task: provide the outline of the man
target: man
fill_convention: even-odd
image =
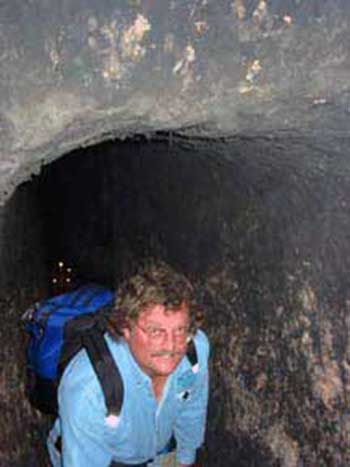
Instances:
[[[85,350],[81,351],[66,368],[59,387],[59,416],[49,436],[48,445],[53,466],[74,467],[100,467],[132,465],[157,467],[161,465],[175,440],[178,466],[185,467],[194,465],[197,450],[203,443],[206,419],[208,392],[208,360],[209,346],[205,334],[198,329],[202,316],[195,301],[192,287],[186,278],[165,264],[146,266],[137,274],[119,288],[115,305],[111,315],[108,332],[105,338],[121,374],[124,387],[124,396],[121,413],[117,421],[108,419],[102,391]],[[193,369],[186,355],[187,347],[193,338],[199,363]],[[62,449],[60,454],[55,448],[55,442],[58,435],[62,436]]]

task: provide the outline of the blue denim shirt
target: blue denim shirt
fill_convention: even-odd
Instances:
[[[152,459],[157,459],[157,454],[162,451],[173,434],[177,442],[177,461],[188,465],[194,462],[196,449],[203,443],[206,420],[208,393],[208,364],[209,345],[205,334],[199,330],[194,339],[197,351],[199,367],[198,372],[193,372],[187,357],[184,357],[174,372],[168,377],[161,399],[157,404],[150,379],[138,366],[124,340],[115,341],[106,335],[106,339],[112,354],[118,365],[124,384],[124,399],[119,419],[108,419],[102,391],[85,350],[81,351],[66,368],[60,384],[58,394],[60,415],[49,435],[48,447],[53,467],[107,467],[113,461],[129,464],[142,463]],[[58,435],[62,435],[62,456],[54,449],[54,442]]]

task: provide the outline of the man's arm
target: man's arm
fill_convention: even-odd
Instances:
[[[63,467],[85,467],[108,466],[111,461],[111,456],[110,451],[106,445],[104,433],[105,416],[103,403],[99,403],[96,394],[95,385],[90,382],[85,381],[85,373],[79,381],[80,371],[75,371],[63,376],[59,390],[59,414],[61,426],[62,440],[62,463]]]
[[[208,399],[208,365],[209,345],[205,334],[200,331],[196,337],[196,347],[199,360],[199,371],[196,375],[196,381],[187,399],[182,401],[182,406],[176,421],[175,428],[175,436],[177,443],[177,458],[181,467],[193,466],[195,463],[196,450],[203,444],[205,431]]]

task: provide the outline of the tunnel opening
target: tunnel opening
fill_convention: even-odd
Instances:
[[[350,454],[345,442],[350,424],[348,405],[349,365],[348,316],[349,276],[349,175],[344,141],[338,141],[337,149],[317,146],[312,138],[293,134],[216,138],[186,137],[179,133],[156,133],[148,138],[142,135],[76,150],[43,167],[39,175],[19,187],[6,205],[2,219],[3,241],[1,277],[4,288],[2,303],[6,324],[2,329],[2,360],[6,361],[2,391],[5,395],[2,435],[8,448],[3,455],[3,465],[45,466],[44,437],[49,421],[31,409],[24,399],[24,338],[18,319],[27,304],[57,291],[56,274],[55,268],[62,261],[72,283],[95,281],[113,287],[147,257],[162,258],[189,275],[198,288],[206,317],[206,329],[212,344],[211,373],[211,398],[208,422],[206,462],[208,466],[295,466],[346,465]]]
[[[46,231],[46,238],[50,239],[47,245],[54,263],[62,259],[72,265],[79,281],[96,280],[111,285],[127,271],[148,256],[165,257],[187,271],[194,272],[205,268],[217,249],[215,240],[219,228],[208,220],[201,224],[202,218],[210,216],[205,211],[206,190],[216,182],[207,166],[208,155],[200,151],[194,152],[189,148],[174,146],[169,141],[169,136],[164,134],[149,140],[141,137],[123,142],[106,143],[67,155],[44,168],[38,181],[39,197],[43,201],[41,207]],[[200,235],[200,227],[204,223],[207,235]],[[195,211],[197,207],[202,211],[196,218]]]

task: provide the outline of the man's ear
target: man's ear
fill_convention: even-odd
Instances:
[[[129,340],[131,336],[131,332],[129,328],[127,328],[127,327],[123,329],[122,332],[125,339],[126,340],[128,341]]]

